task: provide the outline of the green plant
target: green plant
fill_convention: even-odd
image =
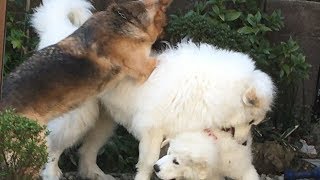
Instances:
[[[138,147],[138,141],[131,135],[122,127],[119,127],[116,131],[115,136],[112,137],[105,146],[103,150],[100,154],[101,156],[105,156],[106,159],[108,159],[108,162],[104,162],[110,164],[105,164],[106,171],[119,173],[128,172],[134,172],[135,170],[136,163],[138,162],[138,154],[139,156]],[[100,161],[99,163],[104,163]]]
[[[268,33],[279,31],[284,26],[283,19],[279,10],[269,14],[264,13],[259,7],[258,1],[254,0],[203,0],[196,3],[193,9],[185,14],[173,15],[168,25],[167,32],[169,40],[174,44],[184,38],[190,38],[197,42],[205,42],[219,47],[247,53],[255,60],[257,66],[272,76],[277,86],[277,102],[274,108],[274,112],[271,117],[272,123],[270,127],[274,126],[282,132],[298,124],[304,120],[304,116],[296,114],[298,106],[295,101],[299,83],[304,79],[308,78],[310,65],[305,61],[305,57],[297,43],[291,38],[286,42],[282,42],[278,44],[271,43],[267,37]]]
[[[1,141],[0,146],[0,179],[34,179],[36,175],[40,172],[41,167],[45,164],[47,160],[47,156],[45,138],[45,127],[40,126],[36,122],[20,116],[15,114],[13,110],[6,110],[0,113],[0,137]]]
[[[29,23],[30,16],[30,12],[27,1],[15,0],[11,0],[13,1],[8,1],[8,7],[6,23],[6,42],[4,62],[4,75],[8,74],[14,68],[22,62],[32,54],[35,49],[38,39],[30,29],[30,21]]]

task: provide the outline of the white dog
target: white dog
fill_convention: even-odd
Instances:
[[[228,133],[218,130],[209,131],[205,129],[204,131],[188,132],[180,134],[170,140],[167,140],[163,143],[170,143],[167,154],[157,161],[154,167],[157,176],[162,179],[167,180],[174,179],[178,180],[182,179],[191,180],[217,180],[224,179],[225,176],[235,179],[244,180],[259,180],[259,176],[251,162],[252,161],[251,150],[251,137],[248,137],[248,142],[242,145],[234,140],[230,133]]]
[[[48,128],[51,132],[48,137],[49,160],[42,175],[45,179],[58,179],[61,174],[58,164],[58,159],[63,151],[77,142],[83,140],[83,144],[80,150],[79,172],[81,176],[93,179],[112,179],[112,177],[104,174],[96,164],[96,158],[98,151],[112,134],[114,122],[122,125],[140,141],[139,148],[139,161],[137,165],[138,170],[135,180],[149,180],[152,172],[153,166],[159,157],[160,148],[163,138],[170,138],[187,131],[201,130],[205,128],[228,128],[241,126],[243,130],[235,131],[234,137],[240,145],[247,140],[251,124],[257,124],[263,120],[272,103],[274,94],[274,86],[268,75],[256,69],[253,61],[246,55],[240,53],[218,49],[212,46],[205,44],[196,45],[188,42],[179,44],[176,48],[171,48],[158,55],[159,64],[148,80],[142,85],[135,84],[129,79],[124,80],[97,98],[88,100],[79,108],[67,113],[48,124]],[[47,38],[55,38],[54,30],[50,35],[46,33],[40,35],[45,44],[49,45]],[[63,27],[68,26],[65,21],[61,19],[61,24],[56,26],[56,33]],[[47,25],[39,19],[35,24]],[[81,1],[79,0],[67,0],[58,3],[69,1]]]

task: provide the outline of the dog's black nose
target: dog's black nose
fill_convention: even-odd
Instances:
[[[156,163],[153,167],[155,172],[159,172],[160,170],[160,168]]]

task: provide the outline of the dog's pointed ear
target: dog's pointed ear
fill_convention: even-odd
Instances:
[[[165,10],[169,5],[170,7],[170,3],[171,4],[173,0],[159,0],[159,3],[165,12]]]
[[[170,143],[170,139],[166,139],[161,143],[161,147],[159,148],[162,148]]]
[[[258,106],[259,104],[259,99],[257,95],[257,93],[255,89],[255,88],[250,87],[250,88],[247,89],[244,94],[242,98],[244,104],[248,106]]]
[[[152,5],[159,4],[160,7],[162,11],[165,11],[168,6],[170,5],[173,0],[139,0],[144,3],[147,8],[151,8],[154,6]]]

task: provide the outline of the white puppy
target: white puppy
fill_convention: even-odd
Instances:
[[[137,165],[138,171],[135,180],[149,180],[152,172],[153,166],[159,157],[160,148],[163,138],[170,138],[187,131],[201,130],[207,128],[228,128],[240,126],[244,129],[235,132],[235,139],[240,144],[246,141],[250,128],[250,124],[257,124],[264,119],[266,112],[270,109],[274,94],[274,86],[269,76],[256,68],[251,58],[244,54],[225,50],[220,50],[210,45],[204,44],[198,45],[189,42],[179,44],[178,47],[166,50],[158,56],[159,64],[148,80],[142,85],[134,83],[130,78],[121,82],[112,89],[96,98],[87,100],[82,106],[50,122],[47,127],[51,132],[48,137],[49,160],[42,175],[45,179],[59,179],[61,172],[58,166],[58,161],[61,154],[65,149],[84,139],[80,152],[79,172],[82,177],[93,179],[112,179],[112,177],[104,174],[96,164],[96,157],[99,150],[110,136],[115,122],[124,126],[140,141],[139,148],[139,161]],[[40,31],[40,40],[49,46],[50,38],[55,41],[60,37],[59,30],[63,33],[64,28],[69,26],[65,19],[61,19],[61,25],[50,28],[50,33],[46,33],[50,24],[38,21],[36,28],[42,27],[44,31]],[[51,12],[49,8],[43,12]],[[69,31],[64,31],[66,37]],[[60,4],[66,0],[60,0]],[[47,16],[55,16],[51,13]],[[68,13],[63,13],[69,17]],[[89,7],[85,5],[81,7]]]
[[[157,176],[162,179],[167,180],[174,179],[179,180],[183,179],[188,180],[217,180],[224,179],[225,176],[235,179],[244,180],[259,180],[259,176],[251,162],[252,161],[251,150],[251,137],[248,137],[248,141],[244,145],[239,144],[232,138],[231,134],[218,130],[209,131],[188,132],[180,134],[170,140],[167,140],[163,143],[170,143],[167,154],[157,161],[154,167]]]

